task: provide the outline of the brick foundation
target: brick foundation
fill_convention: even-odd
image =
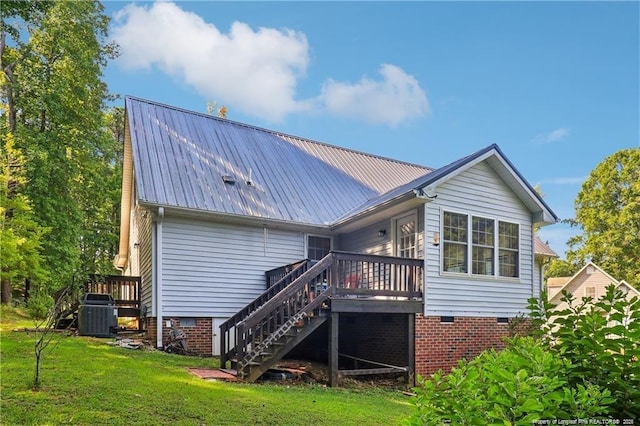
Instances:
[[[187,335],[187,343],[189,351],[202,356],[212,356],[212,318],[164,318],[163,331],[163,344],[166,345],[168,343],[171,327],[166,327],[166,320],[176,321],[177,326]],[[147,337],[155,347],[156,343],[157,319],[153,317],[149,317],[144,319]],[[188,323],[184,325],[184,320],[191,321],[195,320],[195,326],[190,326]]]
[[[470,360],[486,349],[491,348],[500,349],[504,347],[503,337],[508,336],[509,332],[508,324],[497,322],[497,318],[465,317],[454,317],[454,322],[441,322],[441,317],[426,317],[422,315],[416,315],[415,324],[415,335],[416,339],[415,360],[416,373],[425,376],[432,374],[441,369],[447,372],[458,363],[460,359]]]

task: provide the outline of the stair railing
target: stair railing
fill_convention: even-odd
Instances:
[[[255,299],[231,317],[226,321],[220,325],[220,340],[221,344],[220,349],[220,364],[224,369],[227,361],[235,355],[236,329],[237,324],[241,322],[282,290],[293,282],[301,275],[308,270],[311,264],[310,260],[306,259],[295,264],[293,269],[284,275],[280,280],[273,284]]]
[[[334,254],[331,253],[310,268],[289,285],[236,325],[236,339],[235,356],[238,361],[238,372],[275,340],[274,335],[282,334],[292,328],[296,322],[301,321],[313,311],[320,307],[329,297],[332,291],[332,267],[334,263]]]

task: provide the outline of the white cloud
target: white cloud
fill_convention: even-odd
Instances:
[[[358,82],[354,84],[339,82],[330,79],[325,82],[319,99],[328,111],[334,114],[347,117],[362,119],[368,122],[395,125],[405,120],[415,118],[429,113],[430,109],[426,95],[415,78],[393,64],[382,64],[379,70],[383,80],[374,80],[364,77]]]
[[[537,135],[533,140],[534,143],[542,144],[558,142],[564,139],[570,135],[572,129],[565,127],[555,129],[547,133]]]
[[[294,100],[297,81],[305,72],[309,61],[307,40],[304,34],[290,30],[281,30],[261,28],[254,32],[246,23],[234,22],[228,34],[223,34],[213,25],[206,22],[196,14],[184,11],[173,3],[157,2],[150,7],[127,6],[117,14],[112,34],[116,42],[121,46],[122,54],[118,61],[126,67],[132,69],[148,69],[155,66],[165,73],[182,79],[205,96],[248,113],[271,120],[279,120],[302,106]]]
[[[206,98],[227,105],[230,109],[271,121],[279,121],[290,113],[313,110],[376,123],[395,125],[403,121],[424,115],[430,111],[427,97],[415,78],[395,65],[385,64],[380,67],[381,80],[372,80],[365,77],[355,84],[326,80],[318,97],[310,99],[296,99],[297,84],[304,75],[309,64],[309,47],[305,34],[286,29],[261,28],[254,30],[244,23],[234,21],[228,33],[223,33],[214,25],[206,22],[198,15],[185,11],[172,2],[157,2],[149,6],[128,5],[116,14],[111,34],[122,49],[118,61],[123,67],[134,70],[157,69],[185,82]]]

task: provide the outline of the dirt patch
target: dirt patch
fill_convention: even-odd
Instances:
[[[329,385],[329,370],[326,364],[311,361],[284,359],[271,368],[285,371],[292,374],[286,376],[290,378],[275,380],[262,380],[270,383],[291,385],[312,383],[325,385]],[[360,389],[380,388],[404,390],[408,388],[402,373],[390,375],[389,374],[377,375],[370,375],[354,377],[342,377],[339,381],[339,386],[343,388]]]

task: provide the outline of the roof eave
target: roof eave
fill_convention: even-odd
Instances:
[[[320,232],[324,233],[331,232],[330,224],[322,224],[292,221],[277,219],[237,214],[195,209],[191,208],[157,203],[139,200],[137,204],[151,210],[155,210],[161,207],[165,209],[165,216],[169,215],[218,221],[226,223],[249,225],[261,227],[267,226],[282,229],[289,229],[307,232]]]

